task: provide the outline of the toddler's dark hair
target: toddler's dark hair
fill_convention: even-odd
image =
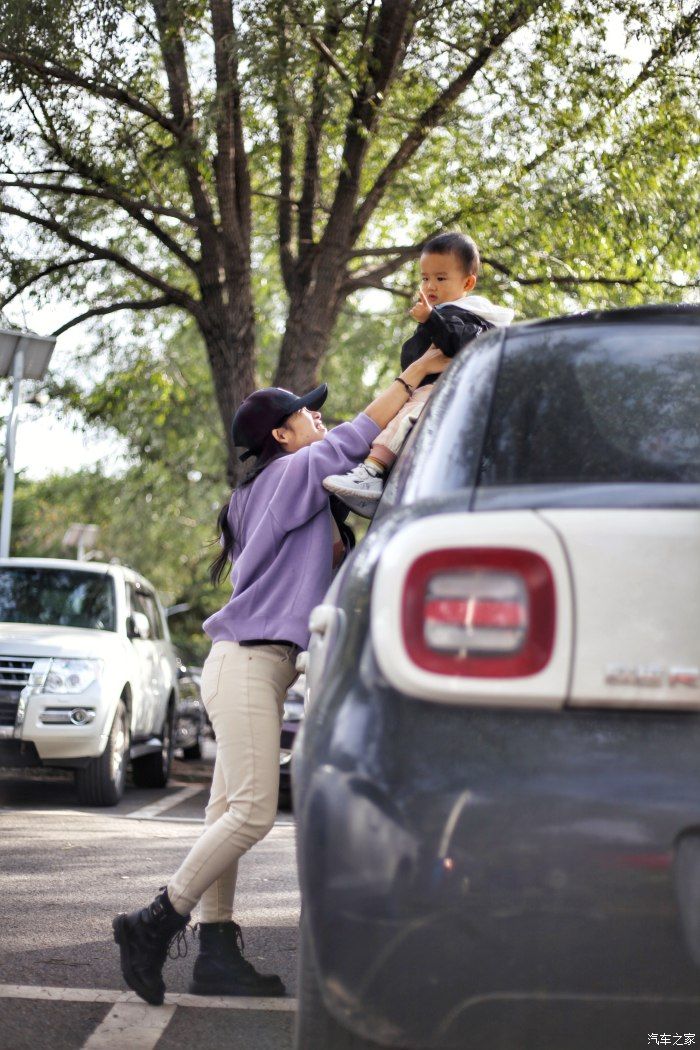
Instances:
[[[480,268],[480,258],[478,249],[473,239],[459,232],[439,234],[427,241],[422,249],[422,253],[449,254],[455,254],[460,261],[466,275],[478,275]]]

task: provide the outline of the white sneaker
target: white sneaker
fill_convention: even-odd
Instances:
[[[348,497],[365,502],[378,502],[381,497],[384,485],[384,477],[370,465],[363,463],[344,475],[333,475],[324,479],[323,484],[324,489],[344,499]]]

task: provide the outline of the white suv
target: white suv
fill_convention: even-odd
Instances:
[[[14,558],[0,560],[0,766],[50,766],[74,770],[80,803],[113,806],[123,795],[129,758],[135,784],[145,787],[166,786],[173,752],[173,725],[177,702],[177,668],[162,607],[152,584],[125,566],[63,560]]]

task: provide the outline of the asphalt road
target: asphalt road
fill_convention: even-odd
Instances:
[[[167,791],[129,790],[118,808],[98,810],[78,807],[70,777],[0,771],[0,1047],[4,1050],[106,1050],[150,1050],[188,1050],[205,1046],[214,1050],[286,1050],[292,1046],[299,899],[294,856],[294,830],[292,814],[281,810],[273,831],[242,861],[237,888],[238,919],[244,931],[246,956],[260,969],[281,974],[289,993],[285,1000],[215,1000],[185,995],[197,946],[191,946],[187,957],[168,961],[164,975],[168,991],[165,1008],[148,1007],[124,989],[110,923],[117,911],[130,910],[151,900],[200,833],[210,765],[179,762]]]

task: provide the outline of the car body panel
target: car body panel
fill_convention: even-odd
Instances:
[[[674,845],[683,835],[694,834],[700,822],[700,715],[687,713],[655,714],[652,734],[647,712],[495,710],[446,706],[436,721],[434,704],[408,698],[368,680],[345,693],[323,748],[317,739],[312,773],[302,792],[298,827],[301,886],[327,1007],[343,1023],[362,1036],[402,1047],[464,1047],[464,1031],[495,1024],[509,1003],[523,1017],[542,1020],[544,1007],[562,1000],[587,1005],[587,1021],[624,1009],[627,1021],[653,998],[678,1002],[676,1017],[700,1016],[700,987],[687,942],[687,929],[699,916],[697,900],[684,917],[674,890]],[[590,1045],[590,1028],[561,1043],[569,1050]],[[530,1040],[502,1045],[541,1046],[532,1032]]]
[[[555,528],[565,548],[572,572],[577,628],[572,683],[568,699],[571,704],[647,707],[700,708],[700,630],[693,612],[700,594],[700,510],[627,509],[585,510],[540,510],[541,517]]]

